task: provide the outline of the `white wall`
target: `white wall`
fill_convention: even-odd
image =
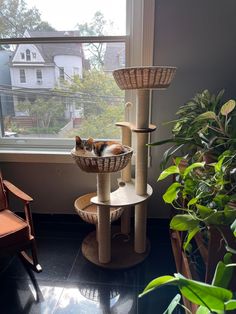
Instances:
[[[45,88],[54,88],[56,83],[54,67],[53,66],[49,67],[44,67],[42,66],[38,67],[34,65],[30,65],[32,66],[13,67],[12,66],[10,70],[11,74],[12,84],[14,87],[25,88],[34,88],[38,89]],[[42,72],[42,84],[37,84],[36,71],[39,68]],[[24,69],[25,70],[26,82],[21,84],[20,80],[20,69]]]
[[[236,9],[236,0],[156,0],[155,42],[155,64],[166,65],[176,65],[178,69],[176,77],[168,90],[154,92],[153,99],[152,122],[157,125],[157,131],[152,134],[152,142],[167,137],[170,131],[168,127],[162,125],[163,122],[174,118],[177,108],[190,98],[197,92],[208,87],[213,93],[224,87],[227,91],[226,96],[236,98],[236,82],[235,78],[236,68],[235,56],[236,52],[236,43],[235,39],[236,27],[235,13]],[[5,177],[12,180],[34,197],[35,201],[33,207],[34,211],[43,212],[74,213],[73,204],[76,197],[96,190],[96,179],[95,175],[84,173],[72,164],[47,164],[3,163],[1,167]],[[152,148],[152,165],[149,171],[149,183],[154,187],[154,193],[149,203],[149,216],[156,217],[166,217],[170,214],[168,208],[163,204],[161,196],[165,188],[165,184],[155,182],[159,172],[159,164],[164,148]]]
[[[65,78],[66,81],[74,76],[74,71],[72,70],[76,67],[79,68],[79,74],[82,78],[82,58],[77,56],[65,55],[59,55],[54,57],[54,61],[56,65],[55,69],[56,77],[57,81],[59,78],[59,68],[62,67],[64,68]]]
[[[35,45],[31,44],[21,44],[23,45],[19,45],[12,61],[15,62],[21,62],[25,63],[32,62],[44,62],[44,60],[41,55],[38,49]],[[31,60],[29,61],[26,60],[26,51],[27,49],[31,51],[30,52]],[[24,53],[25,57],[23,60],[21,57],[21,53]],[[36,54],[36,58],[34,58],[32,57],[32,53],[34,53]]]

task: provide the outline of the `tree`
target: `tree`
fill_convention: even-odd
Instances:
[[[106,27],[107,27],[109,23],[104,19],[104,15],[101,12],[97,11],[94,15],[93,19],[92,19],[91,23],[77,24],[77,26],[81,36],[104,36],[106,32]],[[86,44],[86,48],[90,57],[90,61],[92,66],[96,68],[100,68],[103,67],[104,63],[104,59],[105,47],[104,43],[89,43],[91,44]]]
[[[124,92],[120,90],[111,76],[105,73],[94,69],[89,71],[85,72],[83,78],[75,75],[73,82],[65,83],[64,87],[67,91],[68,95],[73,95],[78,97],[76,103],[77,108],[83,107],[84,117],[81,125],[79,128],[68,133],[67,136],[72,137],[77,134],[86,137],[91,136],[97,138],[118,138],[120,133],[119,128],[115,127],[115,123],[124,119],[124,108],[123,104],[124,98]]]
[[[57,125],[57,123],[58,119],[62,119],[64,115],[64,104],[56,97],[52,97],[48,99],[48,100],[41,97],[42,98],[38,98],[32,103],[29,101],[20,102],[17,106],[19,111],[27,112],[30,116],[35,118],[37,122],[37,126],[44,129],[47,129],[56,125]]]
[[[28,8],[26,2],[23,0],[0,0],[0,38],[14,37],[18,37],[23,36],[26,29],[33,30],[54,30],[52,26],[47,22],[41,20],[41,15],[39,11],[36,7]]]

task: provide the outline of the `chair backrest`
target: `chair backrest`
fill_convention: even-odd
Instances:
[[[1,211],[7,208],[7,199],[3,184],[2,180],[2,176],[0,171],[0,211]]]

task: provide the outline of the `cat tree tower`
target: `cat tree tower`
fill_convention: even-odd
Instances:
[[[76,199],[75,204],[75,208],[78,214],[86,221],[90,223],[96,224],[96,231],[89,234],[84,240],[82,244],[82,251],[84,256],[93,263],[102,267],[119,269],[133,266],[143,261],[149,253],[149,244],[146,237],[147,201],[152,193],[152,188],[147,183],[148,157],[148,150],[147,146],[149,133],[155,131],[156,126],[149,124],[149,98],[151,89],[166,89],[170,84],[176,71],[175,67],[165,67],[156,66],[152,67],[141,67],[118,69],[113,72],[114,79],[119,87],[124,90],[136,90],[136,121],[135,126],[128,121],[115,123],[122,129],[122,142],[127,148],[127,152],[116,156],[106,157],[88,157],[85,155],[80,155],[73,149],[71,153],[77,164],[84,171],[97,173],[97,193],[90,193]],[[136,133],[135,172],[135,180],[131,176],[131,159],[133,151],[131,147],[132,132]],[[110,174],[121,170],[121,179],[118,180],[118,187],[116,191],[111,192],[110,180]],[[130,208],[135,206],[134,217],[134,233],[131,232],[130,223]],[[111,222],[121,217],[121,224],[120,229],[114,231],[111,227]],[[130,102],[126,106],[126,112],[129,110]]]

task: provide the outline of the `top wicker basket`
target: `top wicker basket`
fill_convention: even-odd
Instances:
[[[133,89],[163,89],[168,87],[174,77],[176,71],[176,67],[160,66],[151,66],[149,67],[139,67],[125,68],[114,70],[113,73],[114,78],[117,84],[122,90]]]
[[[128,163],[131,159],[133,152],[132,148],[129,147],[124,145],[126,147],[127,151],[127,152],[117,155],[102,157],[96,157],[86,156],[86,154],[80,155],[74,148],[71,152],[71,154],[74,159],[76,163],[80,168],[82,170],[86,172],[101,173],[116,172],[121,170],[126,167]]]

